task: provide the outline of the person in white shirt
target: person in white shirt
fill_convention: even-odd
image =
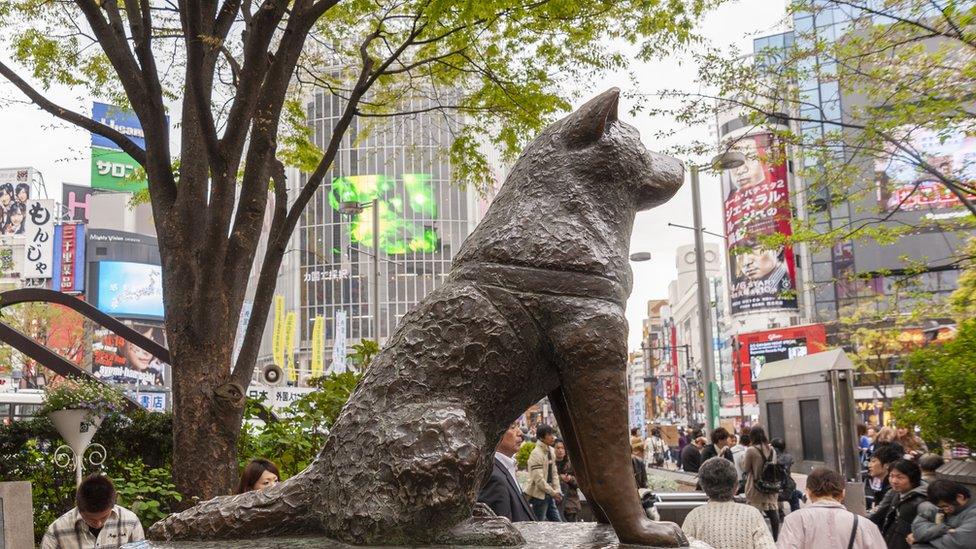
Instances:
[[[743,478],[742,461],[750,443],[748,428],[743,428],[737,439],[737,442],[731,447],[731,451],[734,465],[740,480]]]
[[[114,486],[109,478],[96,474],[85,478],[76,491],[76,507],[60,517],[50,525],[44,535],[40,545],[41,549],[89,549],[117,547],[127,543],[145,540],[142,526],[136,515],[127,509],[116,504],[117,496]]]
[[[754,507],[734,502],[733,498],[738,485],[738,478],[733,463],[722,457],[716,457],[705,460],[698,472],[698,482],[710,500],[703,506],[697,507],[690,512],[683,523],[682,528],[686,535],[716,548],[727,549],[775,549],[775,543],[761,513]]]
[[[478,501],[486,504],[499,516],[503,516],[512,521],[531,521],[535,519],[518,483],[516,475],[517,468],[516,461],[513,457],[522,444],[522,432],[514,422],[503,434],[496,448],[491,476],[479,493]]]
[[[875,549],[888,547],[877,526],[866,517],[861,517],[846,509],[842,503],[845,496],[845,477],[828,468],[815,468],[808,476],[806,482],[806,492],[811,503],[785,517],[776,545],[777,549],[818,549],[822,548],[857,549]]]

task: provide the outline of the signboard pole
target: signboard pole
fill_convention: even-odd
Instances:
[[[715,377],[713,355],[713,343],[708,302],[708,285],[705,268],[703,233],[698,168],[694,165],[690,167],[691,175],[692,202],[695,234],[695,257],[697,280],[697,287],[696,291],[701,350],[703,380],[707,387],[712,387]],[[710,389],[705,394],[706,423],[705,427],[706,435],[710,435],[711,431],[717,427],[717,415],[715,411],[715,400]]]

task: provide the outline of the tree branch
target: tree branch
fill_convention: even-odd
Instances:
[[[53,103],[32,87],[0,60],[0,75],[2,75],[19,89],[39,107],[56,117],[111,140],[143,167],[147,165],[146,153],[130,139],[116,130],[85,116]]]

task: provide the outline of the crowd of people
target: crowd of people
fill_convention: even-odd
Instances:
[[[798,488],[791,471],[795,461],[781,438],[769,439],[764,429],[757,426],[734,435],[724,428],[714,429],[707,440],[697,430],[683,433],[678,455],[681,469],[697,475],[697,488],[707,496],[707,503],[691,510],[681,527],[697,543],[720,549],[818,549],[822,548],[873,549],[976,549],[976,505],[968,488],[952,480],[937,478],[935,471],[945,463],[940,455],[926,453],[925,444],[909,429],[865,429],[859,444],[865,469],[866,517],[847,510],[845,503],[848,479],[828,468],[814,468],[807,476],[803,493]],[[528,480],[520,483],[516,455],[529,434],[513,423],[503,434],[496,447],[490,476],[477,499],[510,521],[582,521],[582,497],[566,447],[553,427],[541,423],[531,432],[535,445],[527,459]],[[135,514],[117,503],[118,494],[109,478],[98,474],[86,477],[76,491],[75,507],[50,525],[42,540],[41,549],[82,549],[117,546],[144,538],[143,528]],[[633,430],[630,438],[635,486],[648,489],[648,467],[665,465],[675,454],[655,428],[645,441]],[[273,461],[255,458],[244,467],[236,493],[240,494],[275,486],[281,475]]]
[[[708,503],[691,511],[682,526],[687,535],[718,548],[765,548],[816,549],[829,547],[907,549],[976,549],[976,506],[967,487],[952,480],[937,479],[936,472],[945,462],[943,457],[928,452],[925,443],[909,428],[860,429],[859,446],[862,461],[867,515],[861,516],[848,510],[844,504],[848,482],[840,473],[827,468],[815,468],[806,478],[805,492],[799,491],[791,471],[795,461],[781,438],[769,440],[762,427],[746,428],[737,436],[720,427],[712,431],[710,444],[698,431],[680,432],[677,465],[682,471],[697,474],[698,488],[708,496]],[[738,495],[743,504],[733,500]]]

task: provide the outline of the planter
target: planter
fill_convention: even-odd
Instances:
[[[102,415],[93,415],[92,410],[82,409],[68,409],[50,412],[48,416],[62,437],[68,444],[76,455],[81,456],[90,444],[92,439],[103,419]]]

